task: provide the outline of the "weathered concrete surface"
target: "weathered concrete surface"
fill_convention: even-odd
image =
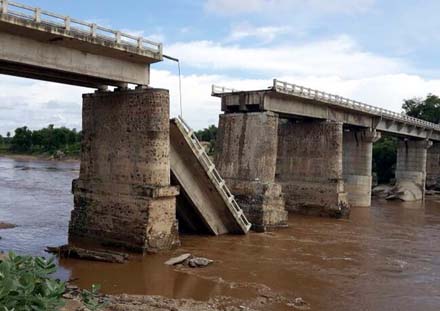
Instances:
[[[69,243],[81,242],[86,239],[106,245],[119,246],[135,251],[152,252],[171,249],[179,244],[175,207],[175,200],[178,190],[170,185],[169,136],[169,91],[157,89],[144,89],[135,91],[102,92],[83,95],[83,131],[80,176],[73,184],[74,201],[75,205],[71,218],[69,229]]]
[[[400,139],[399,142],[397,152],[396,179],[396,185],[393,197],[394,198],[410,201],[422,200],[424,197],[426,177],[427,150],[431,147],[432,142],[425,140]]]
[[[67,30],[63,27],[39,23],[9,15],[0,14],[0,42],[2,42],[0,50],[0,73],[24,77],[83,86],[96,87],[102,85],[111,85],[116,86],[126,83],[149,85],[149,64],[162,60],[162,54],[106,40],[98,36],[94,37],[81,33]]]
[[[347,194],[348,203],[353,206],[367,207],[371,205],[372,173],[372,159],[373,143],[380,139],[380,133],[370,130],[360,130],[352,129],[350,130],[345,130],[343,138],[343,167],[344,187]]]
[[[276,182],[281,184],[288,210],[305,214],[338,217],[345,217],[349,215],[349,207],[344,189],[342,161],[343,147],[343,132],[342,123],[333,122],[282,120],[279,125],[278,136],[278,154],[276,166]]]
[[[179,121],[173,118],[170,122],[170,151],[171,171],[187,200],[186,204],[177,204],[179,222],[190,228],[198,232],[207,230],[212,234],[217,235],[229,233],[247,233],[249,229],[249,224],[243,226],[241,218],[238,214],[234,212],[228,198],[223,196],[212,179],[210,178],[206,169],[198,158],[199,155],[191,147],[184,132],[179,126]],[[201,224],[202,228],[198,228]]]
[[[427,174],[426,181],[426,189],[440,189],[440,142],[434,142],[432,147],[428,149],[427,158],[427,166],[426,170]]]
[[[236,113],[220,115],[216,146],[217,153],[215,159],[216,167],[245,213],[248,219],[253,225],[254,230],[264,230],[274,227],[285,226],[287,221],[287,213],[284,207],[284,201],[281,191],[281,187],[275,183],[275,177],[278,142],[277,138],[278,132],[278,115],[268,112],[261,113]]]

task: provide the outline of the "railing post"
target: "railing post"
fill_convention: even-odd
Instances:
[[[35,14],[34,18],[36,23],[41,23],[41,8],[35,8]]]
[[[4,14],[8,14],[8,0],[0,0],[2,5],[1,13]]]
[[[159,54],[162,55],[163,53],[163,44],[161,43],[160,42],[158,46],[159,52]]]
[[[66,16],[64,20],[64,26],[66,31],[70,31],[71,27],[71,18],[68,16]]]
[[[91,34],[93,38],[96,38],[97,36],[97,26],[94,22],[92,25],[91,23]]]
[[[137,40],[137,47],[140,49],[144,48],[143,47],[143,42],[142,44],[143,38],[141,37],[140,36]]]
[[[122,32],[118,31],[116,33],[116,42],[117,44],[121,44],[121,33]]]

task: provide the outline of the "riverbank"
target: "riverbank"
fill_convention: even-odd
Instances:
[[[247,311],[268,310],[268,306],[272,310],[312,310],[306,302],[300,298],[293,299],[289,301],[274,296],[262,295],[254,299],[246,300],[223,296],[211,298],[207,301],[199,301],[191,299],[172,299],[160,296],[142,295],[129,295],[124,294],[120,295],[102,295],[99,299],[103,304],[102,311],[141,311],[145,310],[152,311],[240,311],[246,310]],[[72,297],[66,300],[66,305],[60,311],[77,311],[84,310],[84,306],[79,297]]]
[[[16,227],[16,225],[8,223],[2,222],[0,220],[0,230],[5,229],[11,229]]]
[[[80,161],[80,156],[65,156],[61,158],[56,158],[52,155],[46,153],[38,154],[20,154],[2,151],[1,153],[0,151],[0,158],[7,158],[19,161],[47,161],[66,162],[70,162],[74,163]]]

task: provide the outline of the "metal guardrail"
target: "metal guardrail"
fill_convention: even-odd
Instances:
[[[234,197],[207,154],[204,147],[203,147],[193,131],[183,119],[179,116],[176,120],[176,124],[184,135],[194,153],[195,153],[200,162],[222,197],[235,219],[240,225],[246,234],[251,229],[251,223],[248,221],[241,208],[236,201]]]
[[[327,103],[332,105],[336,105],[341,107],[359,111],[412,125],[417,127],[421,127],[440,131],[440,125],[409,116],[403,113],[399,113],[389,110],[383,108],[377,107],[336,95],[286,82],[274,79],[271,89],[278,92]],[[232,89],[214,85],[212,87],[212,95],[228,94],[230,93],[241,92],[238,90]]]
[[[145,50],[162,55],[163,49],[163,45],[144,38],[135,36],[115,30],[100,26],[96,24],[65,16],[23,4],[7,0],[0,0],[0,15],[6,15],[34,22],[38,24],[43,24],[63,28],[67,31],[74,32],[108,41],[124,46],[135,47],[141,50]]]
[[[215,85],[212,85],[212,95],[218,94],[222,94],[238,92],[240,91],[235,89],[223,87]]]
[[[382,108],[377,107],[343,97],[337,95],[331,94],[297,85],[273,79],[273,90],[283,93],[302,97],[328,103],[333,105],[337,105],[342,107],[360,111],[379,116],[384,117],[417,126],[436,130],[440,130],[440,125],[412,117],[402,113],[400,114],[396,112]]]

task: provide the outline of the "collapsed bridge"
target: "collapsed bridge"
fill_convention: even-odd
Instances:
[[[88,22],[7,0],[0,0],[0,74],[4,74],[99,89],[94,93],[83,95],[81,161],[79,178],[73,182],[74,205],[69,226],[69,243],[93,242],[101,245],[122,247],[141,252],[156,252],[170,249],[180,244],[177,215],[181,222],[187,224],[202,224],[209,234],[219,234],[232,233],[245,234],[249,231],[250,224],[212,164],[205,167],[200,159],[208,157],[203,150],[191,148],[197,142],[195,137],[180,129],[181,123],[171,123],[173,130],[170,141],[169,90],[148,87],[150,80],[150,65],[163,60],[162,44],[143,38]],[[181,200],[179,193],[189,198],[188,206],[180,204],[176,212],[176,200]],[[171,168],[177,180],[175,184],[171,184]],[[127,88],[129,84],[135,85],[136,89]],[[109,86],[116,87],[114,91],[108,91]],[[176,156],[170,161],[170,153]],[[191,178],[199,178],[199,184]]]

